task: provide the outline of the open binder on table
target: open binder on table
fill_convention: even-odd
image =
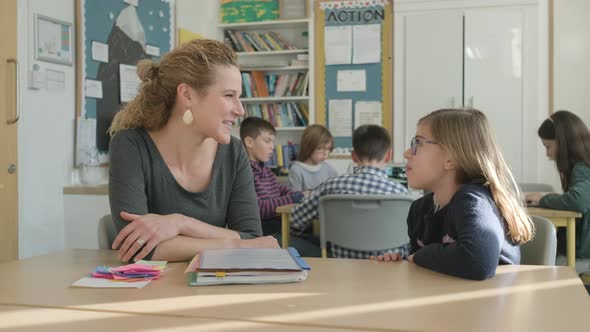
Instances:
[[[283,283],[296,282],[305,280],[311,268],[299,255],[296,249],[291,247],[287,249],[262,248],[242,249],[215,249],[203,250],[195,256],[188,266],[185,272],[188,276],[188,286],[231,284]]]

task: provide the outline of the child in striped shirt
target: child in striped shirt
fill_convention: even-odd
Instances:
[[[281,227],[280,217],[276,213],[276,208],[280,206],[300,202],[305,195],[300,191],[292,191],[284,185],[278,182],[275,175],[263,164],[272,158],[274,147],[275,133],[275,129],[271,123],[261,118],[255,117],[248,117],[241,123],[240,130],[240,136],[249,157],[254,177],[254,183],[263,231],[263,235],[280,235]]]

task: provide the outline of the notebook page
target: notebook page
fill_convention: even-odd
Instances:
[[[202,254],[199,268],[204,269],[269,269],[292,270],[302,270],[300,268],[286,249],[260,248],[252,249],[219,249],[205,250]]]

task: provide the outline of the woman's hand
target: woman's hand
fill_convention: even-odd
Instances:
[[[379,261],[388,262],[401,261],[402,259],[401,255],[398,253],[384,253],[383,255],[373,256],[375,255],[370,256],[370,260],[375,260]]]
[[[131,223],[124,227],[115,239],[112,246],[113,250],[119,248],[119,258],[124,262],[128,262],[133,256],[136,261],[143,258],[159,244],[176,236],[179,235],[179,227],[177,221],[177,215],[160,215],[154,214],[138,215],[125,212],[121,212],[121,218]]]
[[[543,193],[536,192],[532,193],[527,193],[525,196],[525,202],[528,204],[533,205],[537,205],[541,204],[539,203],[541,199],[545,194]]]

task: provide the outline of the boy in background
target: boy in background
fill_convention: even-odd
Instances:
[[[264,163],[271,159],[274,151],[274,144],[276,131],[273,125],[269,122],[261,118],[255,117],[248,117],[242,121],[240,128],[240,137],[245,147],[250,160],[254,178],[254,183],[264,235],[272,235],[281,243],[281,218],[276,212],[276,208],[280,206],[294,203],[298,203],[304,198],[304,193],[299,191],[292,191],[286,186],[278,182],[271,170],[264,166]],[[321,257],[321,252],[319,246],[319,242],[314,243],[294,235],[290,240],[290,246],[295,247],[301,256],[310,257]]]
[[[293,208],[291,227],[293,233],[299,235],[309,233],[313,219],[319,218],[319,201],[322,196],[333,194],[369,195],[380,194],[394,194],[407,193],[407,188],[389,179],[385,169],[392,156],[390,135],[383,127],[375,125],[362,125],[354,131],[352,140],[353,146],[352,159],[357,165],[354,174],[349,174],[333,177],[325,181],[304,198],[301,203]],[[405,246],[397,248],[384,248],[378,252],[356,250],[352,248],[345,248],[331,244],[330,251],[334,257],[345,258],[363,258],[367,259],[372,255],[388,252],[397,252],[404,257],[409,247]]]

